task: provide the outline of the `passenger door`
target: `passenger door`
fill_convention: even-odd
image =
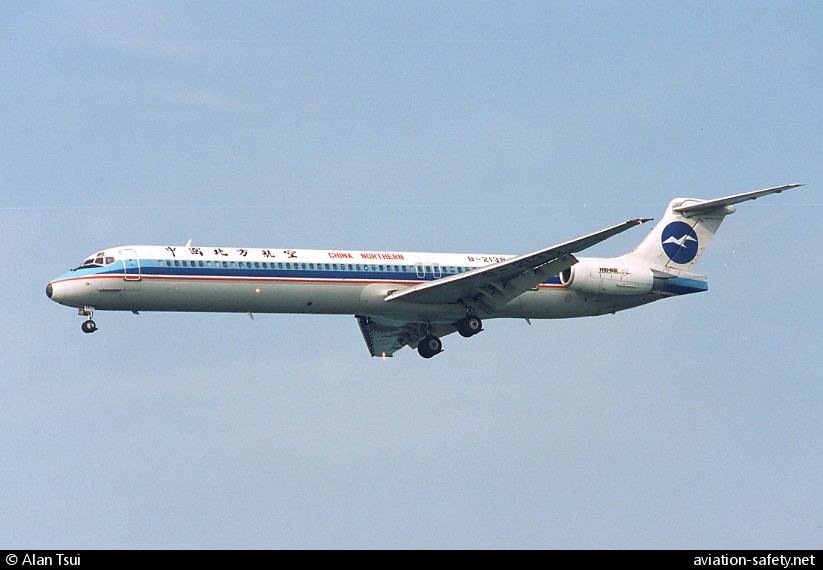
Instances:
[[[124,279],[127,281],[137,281],[141,280],[140,263],[139,259],[135,250],[131,249],[122,249],[120,252],[123,264],[124,272]]]

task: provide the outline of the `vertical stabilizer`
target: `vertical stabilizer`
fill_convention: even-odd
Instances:
[[[734,212],[736,204],[797,187],[803,184],[791,184],[710,200],[703,200],[687,198],[678,198],[671,201],[662,219],[634,251],[621,257],[626,260],[668,273],[691,273],[725,217]]]
[[[734,207],[724,207],[691,217],[675,210],[682,206],[700,203],[700,200],[678,198],[671,201],[663,217],[636,249],[622,258],[653,268],[670,273],[686,272],[691,273],[725,217],[734,211]]]

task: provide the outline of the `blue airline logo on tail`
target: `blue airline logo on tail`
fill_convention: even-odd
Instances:
[[[688,224],[681,221],[676,221],[667,225],[663,230],[661,238],[662,247],[667,256],[676,263],[681,264],[685,264],[691,261],[696,257],[698,250],[698,239],[696,233]]]

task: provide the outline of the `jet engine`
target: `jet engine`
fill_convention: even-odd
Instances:
[[[560,283],[576,291],[595,294],[618,295],[642,295],[665,288],[666,279],[662,277],[655,277],[651,269],[633,266],[618,259],[599,259],[590,258],[581,261],[563,271],[560,275]]]

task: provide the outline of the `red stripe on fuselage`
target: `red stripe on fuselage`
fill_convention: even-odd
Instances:
[[[422,281],[373,280],[357,278],[346,279],[330,278],[272,278],[258,277],[192,276],[178,275],[170,276],[141,274],[138,279],[131,279],[127,280],[121,275],[91,275],[80,277],[75,277],[54,281],[53,283],[65,283],[75,281],[108,280],[119,280],[134,283],[145,280],[188,281],[213,282],[262,283],[305,283],[328,284],[385,284],[410,286],[426,282]],[[564,285],[544,284],[538,284],[537,289],[564,289],[569,287]]]

